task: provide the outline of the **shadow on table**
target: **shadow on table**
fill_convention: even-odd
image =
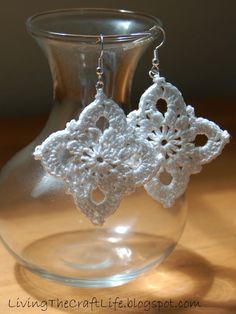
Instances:
[[[236,155],[236,145],[232,145],[232,139],[230,143],[231,144],[227,145],[222,155],[208,165],[204,165],[202,173],[191,176],[190,185],[187,196],[188,201],[189,217],[188,221],[197,229],[201,231],[202,234],[209,234],[213,240],[215,234],[221,235],[220,233],[227,235],[228,237],[235,236],[236,222],[235,218],[236,184],[236,165],[235,161]],[[232,250],[236,250],[236,244],[232,249]]]
[[[37,275],[32,273],[16,263],[15,270],[15,276],[20,286],[31,296],[40,302],[45,300],[73,300],[82,301],[81,305],[74,307],[66,307],[59,306],[58,309],[68,312],[92,313],[122,313],[127,311],[133,313],[205,313],[209,314],[232,313],[236,313],[236,271],[228,268],[219,267],[211,264],[201,256],[182,247],[178,246],[178,248],[164,263],[142,277],[124,286],[104,289],[83,289],[59,284],[42,278]],[[103,305],[107,306],[116,299],[125,302],[129,300],[130,307],[119,309],[117,304],[116,311],[113,304],[111,308],[103,308],[90,305],[83,301],[90,300],[94,297],[104,301]],[[186,302],[183,307],[179,307],[179,302]],[[197,302],[194,304],[190,310],[190,302]],[[170,300],[174,307],[170,307]],[[54,302],[54,308],[58,307]],[[51,307],[48,303],[48,311]],[[221,308],[223,312],[219,312]]]

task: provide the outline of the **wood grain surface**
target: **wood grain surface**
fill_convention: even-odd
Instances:
[[[205,166],[201,173],[192,177],[188,190],[189,217],[185,230],[177,247],[170,257],[162,264],[142,277],[124,286],[106,289],[83,289],[66,286],[45,280],[19,266],[2,245],[0,247],[0,263],[1,267],[0,286],[0,313],[48,313],[53,314],[66,312],[77,313],[183,313],[226,314],[236,314],[236,192],[235,168],[236,160],[236,147],[234,137],[232,137],[231,142],[225,149],[222,155],[210,164]],[[1,166],[18,150],[32,140],[44,125],[46,117],[31,117],[27,118],[0,119],[0,160]],[[63,308],[50,305],[46,306],[42,301],[51,299],[60,300],[90,300],[94,297],[105,302],[119,300],[135,302],[136,306],[132,306],[121,309],[110,308],[84,307],[77,308],[67,307],[66,302]],[[209,117],[230,130],[231,134],[235,134],[235,116],[230,109],[234,102],[230,102],[224,113],[224,119],[222,119],[221,106],[213,107],[213,103],[200,106],[203,114],[211,108]],[[25,307],[17,307],[18,302],[28,302]],[[198,302],[196,307],[189,307],[190,301]],[[32,307],[33,301],[38,301],[39,307]],[[169,306],[170,301],[174,303],[175,309]],[[179,302],[186,302],[184,307],[180,307]]]

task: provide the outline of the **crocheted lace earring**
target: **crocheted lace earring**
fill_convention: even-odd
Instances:
[[[149,142],[152,146],[155,152],[162,155],[161,166],[157,172],[144,186],[149,195],[158,201],[162,203],[164,207],[170,207],[174,204],[175,200],[183,194],[187,187],[190,175],[201,171],[201,165],[209,162],[220,154],[225,144],[229,142],[229,135],[227,131],[223,131],[214,123],[205,119],[195,117],[194,108],[186,105],[180,91],[174,86],[166,81],[165,78],[160,76],[159,69],[158,49],[162,46],[165,40],[165,32],[161,27],[160,29],[163,35],[163,40],[160,45],[155,48],[152,63],[152,67],[149,74],[152,79],[154,84],[149,87],[141,97],[138,110],[130,113],[127,118],[129,125],[135,129],[136,137],[140,138],[144,142]],[[203,135],[208,139],[204,146],[197,146],[196,139],[199,134]],[[161,110],[165,104],[165,111]]]
[[[66,124],[66,128],[50,135],[41,145],[37,146],[34,152],[35,159],[40,160],[46,172],[47,173],[64,181],[66,192],[73,195],[75,205],[95,224],[103,224],[105,217],[110,215],[119,207],[122,197],[134,191],[135,187],[145,184],[156,172],[160,166],[150,144],[139,139],[134,136],[134,131],[129,126],[127,122],[125,113],[112,99],[108,99],[104,92],[103,73],[103,63],[104,39],[101,34],[99,40],[101,44],[101,53],[98,59],[96,93],[95,100],[86,107],[80,115],[78,120],[72,120]]]

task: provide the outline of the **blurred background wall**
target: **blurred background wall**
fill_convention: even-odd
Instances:
[[[155,0],[148,0],[144,1],[134,0],[42,0],[38,1],[26,0],[10,0],[1,2],[0,7],[0,57],[0,117],[34,115],[46,113],[50,110],[52,99],[52,90],[50,74],[46,59],[40,49],[26,31],[25,26],[25,20],[30,16],[41,11],[53,9],[75,7],[106,7],[142,11],[159,17],[162,21],[167,34],[167,40],[165,45],[161,50],[160,54],[162,73],[173,83],[178,86],[183,93],[187,101],[193,100],[201,102],[210,99],[232,99],[236,98],[236,15],[236,0],[167,0],[163,1]],[[152,51],[150,49],[141,60],[136,73],[133,90],[134,99],[138,99],[141,93],[151,82],[146,74],[146,80],[140,80],[140,73],[147,70],[147,65],[150,61]]]

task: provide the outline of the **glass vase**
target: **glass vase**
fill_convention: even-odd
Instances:
[[[97,62],[101,48],[98,42],[100,33],[104,36],[104,69],[105,93],[119,104],[127,114],[138,106],[130,103],[131,86],[136,65],[146,49],[159,35],[160,22],[157,18],[139,13],[106,9],[75,9],[46,12],[32,17],[27,21],[27,28],[42,49],[48,60],[52,75],[54,102],[50,116],[44,128],[37,138],[13,157],[1,171],[0,182],[0,226],[2,242],[18,261],[32,271],[44,277],[72,285],[84,287],[105,287],[121,285],[137,277],[164,260],[174,249],[183,230],[186,218],[186,206],[184,196],[180,197],[172,208],[167,209],[149,196],[143,188],[139,188],[132,194],[123,199],[117,211],[106,219],[104,226],[96,226],[75,207],[72,196],[65,194],[63,182],[45,173],[40,162],[34,159],[33,150],[52,132],[63,129],[72,118],[78,119],[81,112],[94,98],[95,92]]]

